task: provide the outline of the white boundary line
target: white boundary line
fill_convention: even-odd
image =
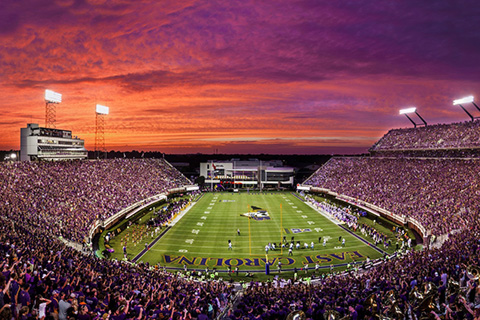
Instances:
[[[331,215],[327,214],[324,210],[320,209],[319,209],[309,202],[307,201],[305,201],[306,204],[319,213],[325,217],[333,223],[337,225],[340,225],[344,223],[340,222],[332,217]]]
[[[183,210],[169,223],[168,222],[168,226],[172,227],[179,221],[180,221],[183,216],[198,202],[194,201],[196,202],[192,202],[187,208]]]

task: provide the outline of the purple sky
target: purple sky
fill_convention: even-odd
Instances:
[[[70,130],[85,140],[88,149],[93,149],[95,138],[95,103],[110,106],[105,138],[107,150],[156,150],[168,153],[213,153],[217,148],[219,153],[362,153],[391,128],[410,127],[410,122],[397,111],[414,105],[429,124],[469,120],[461,108],[452,106],[453,99],[480,94],[480,33],[477,29],[480,3],[471,1],[145,1],[6,0],[0,2],[0,90],[1,96],[0,149],[19,149],[20,128],[31,122],[45,125],[44,89],[50,89],[63,94],[63,102],[57,106],[57,127]]]

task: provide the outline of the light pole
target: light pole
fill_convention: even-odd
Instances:
[[[480,110],[480,108],[475,104],[474,100],[474,96],[470,96],[459,99],[457,99],[453,101],[453,105],[457,105],[461,107],[465,113],[469,116],[472,121],[475,121],[473,120],[480,117],[475,117],[469,112],[466,109],[463,105],[464,104],[468,103],[472,103],[476,108],[479,112]]]
[[[45,94],[45,100],[46,104],[45,111],[45,127],[48,128],[56,128],[56,104],[57,104],[61,103],[62,99],[62,95],[51,90],[46,89]]]
[[[104,153],[106,159],[107,154],[105,146],[105,139],[104,135],[105,127],[105,119],[106,117],[109,113],[109,107],[97,104],[96,107],[96,120],[95,143],[95,153],[99,159],[100,155],[100,151]]]
[[[399,114],[403,114],[411,121],[415,128],[418,126],[427,126],[427,122],[420,116],[415,107],[410,107],[412,108],[408,108],[399,110]],[[423,123],[416,123],[412,118],[407,115],[412,113],[415,113],[417,116]]]

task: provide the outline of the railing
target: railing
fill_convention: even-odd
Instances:
[[[411,228],[418,232],[424,239],[430,235],[431,235],[431,231],[426,229],[422,224],[413,218],[395,214],[383,208],[377,206],[368,202],[345,195],[342,195],[330,190],[330,189],[315,187],[306,185],[301,185],[297,187],[300,190],[308,190],[314,193],[323,193],[328,195],[333,196],[337,199],[343,201],[361,208],[375,215],[384,217],[399,224],[407,224]]]
[[[155,195],[137,202],[125,208],[113,215],[104,220],[96,220],[93,224],[89,231],[88,236],[88,242],[91,243],[94,236],[100,228],[107,228],[113,224],[113,223],[122,218],[127,218],[133,215],[141,210],[146,207],[154,203],[167,199],[168,195],[189,191],[198,190],[198,186],[190,185],[171,189],[166,192]]]

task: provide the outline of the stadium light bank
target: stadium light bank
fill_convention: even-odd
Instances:
[[[106,115],[110,114],[109,113],[109,107],[98,104],[96,106],[96,113]]]
[[[49,89],[45,90],[45,100],[46,104],[45,111],[45,127],[48,128],[56,128],[56,109],[55,105],[58,104],[62,102],[62,95]]]
[[[457,105],[461,107],[464,111],[471,119],[473,122],[474,120],[475,119],[479,117],[474,117],[471,113],[467,111],[463,104],[471,103],[475,106],[478,111],[480,111],[480,108],[475,104],[474,100],[474,96],[469,96],[459,99],[457,99],[453,101],[453,105]]]
[[[409,107],[411,108],[407,108],[399,110],[399,115],[403,114],[411,121],[415,128],[416,128],[418,124],[418,126],[424,125],[422,126],[427,126],[427,122],[420,116],[415,107]],[[416,123],[412,118],[407,115],[412,113],[415,113],[417,116],[423,123]]]
[[[96,113],[95,136],[95,153],[98,160],[102,153],[105,159],[107,155],[105,145],[105,118],[109,113],[109,107],[103,105],[97,104],[95,109]]]

